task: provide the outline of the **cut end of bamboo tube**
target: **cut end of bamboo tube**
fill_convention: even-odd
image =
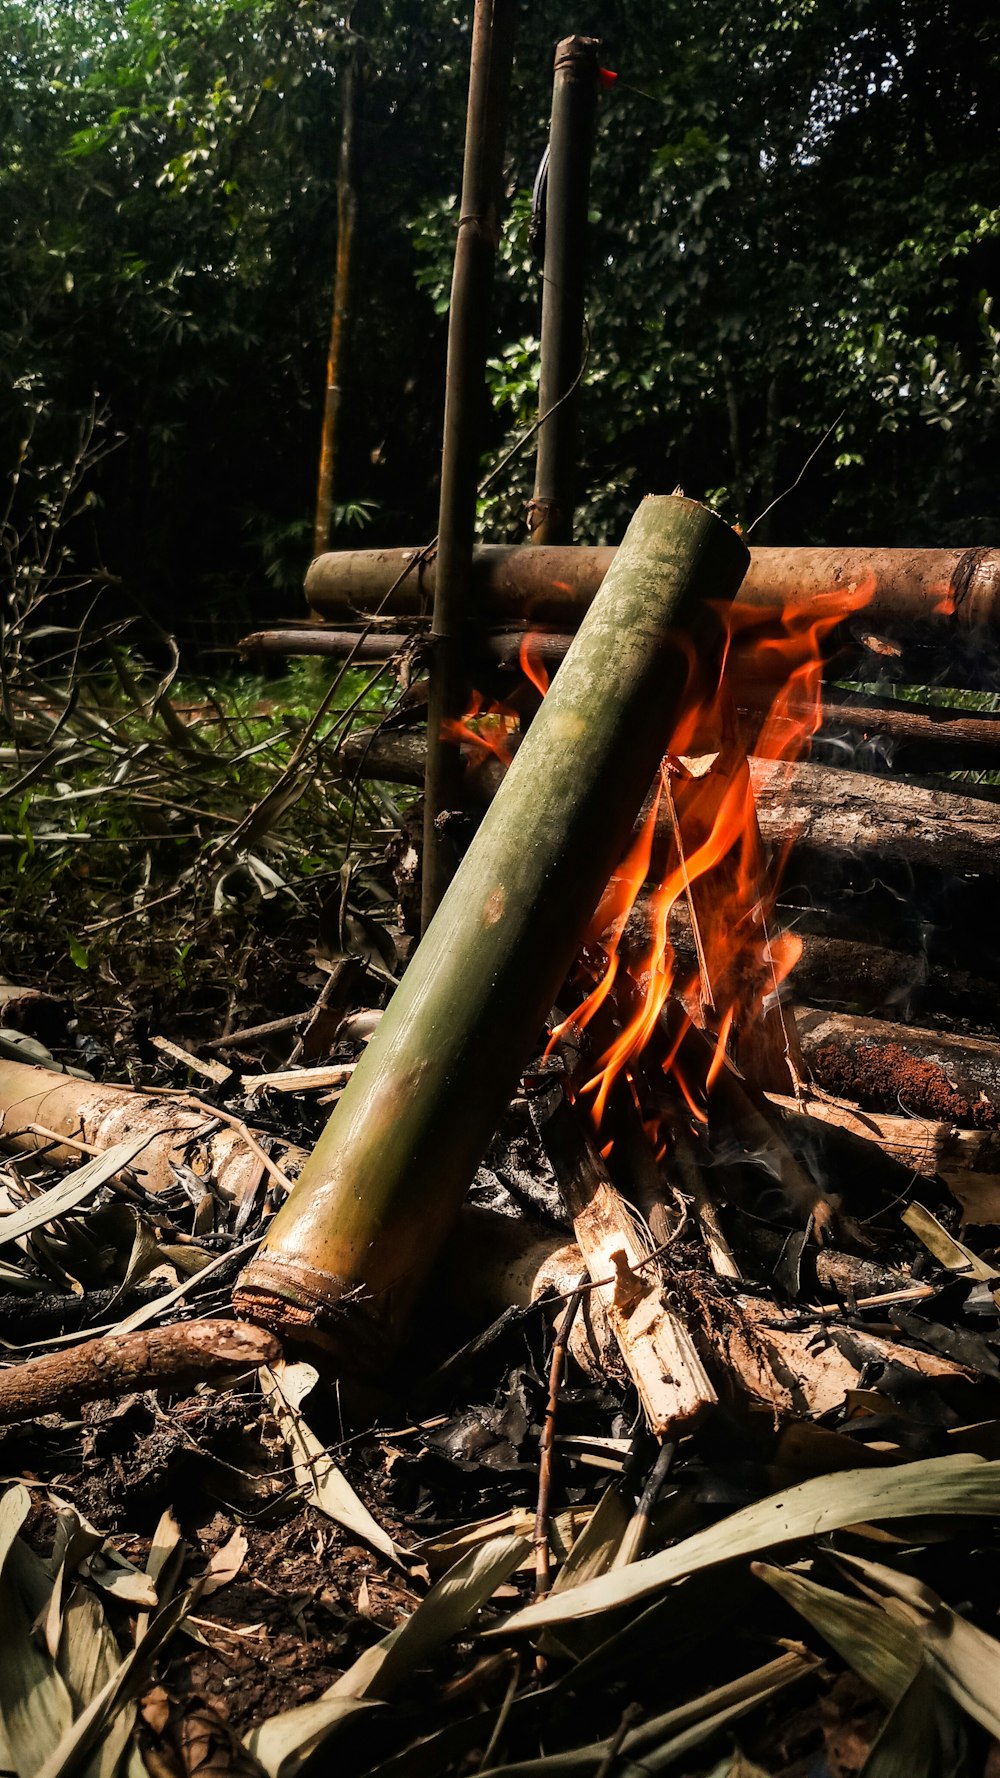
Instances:
[[[233,1294],[233,1306],[237,1316],[277,1336],[288,1350],[304,1349],[321,1358],[337,1373],[345,1371],[363,1380],[384,1370],[392,1348],[385,1317],[375,1299],[366,1302],[355,1281],[322,1271],[300,1261],[265,1253],[255,1258],[243,1273]]]

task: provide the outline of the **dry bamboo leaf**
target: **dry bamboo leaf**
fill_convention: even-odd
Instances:
[[[613,1758],[616,1778],[636,1778],[664,1770],[748,1711],[815,1669],[820,1663],[804,1650],[795,1650],[742,1677],[645,1722],[625,1735],[619,1744],[611,1739],[556,1754],[487,1769],[479,1778],[575,1778],[576,1773],[590,1777]]]
[[[565,1591],[606,1572],[610,1567],[628,1527],[630,1516],[628,1508],[618,1488],[612,1485],[605,1492],[594,1511],[587,1527],[575,1543],[569,1557],[554,1582],[553,1591]]]
[[[514,1572],[529,1547],[525,1539],[504,1536],[468,1554],[433,1587],[411,1617],[364,1654],[320,1699],[269,1719],[245,1737],[245,1744],[260,1761],[270,1778],[293,1778],[322,1742],[353,1710],[381,1701],[401,1682],[463,1628],[492,1592]]]
[[[318,1372],[306,1363],[288,1364],[282,1361],[272,1369],[260,1367],[261,1388],[292,1456],[296,1480],[316,1507],[390,1558],[404,1565],[405,1557],[388,1533],[378,1524],[308,1426],[299,1411],[301,1402],[316,1383]]]
[[[959,1778],[967,1769],[963,1758],[964,1740],[950,1704],[937,1690],[927,1666],[923,1664],[914,1675],[909,1686],[892,1709],[864,1765],[861,1778]],[[947,1741],[951,1743],[950,1756],[946,1748]]]
[[[68,1778],[80,1771],[84,1760],[144,1684],[155,1655],[180,1624],[197,1595],[197,1586],[157,1613],[144,1639],[127,1654],[83,1711],[61,1736],[46,1758],[18,1778]]]
[[[245,1530],[239,1525],[227,1541],[213,1555],[208,1563],[203,1576],[202,1597],[207,1597],[230,1583],[240,1571],[246,1558],[249,1545]]]
[[[1000,1739],[1000,1696],[996,1680],[1000,1670],[1000,1643],[949,1607],[934,1591],[915,1578],[881,1564],[854,1557],[839,1557],[840,1566],[866,1591],[880,1595],[884,1609],[918,1636],[936,1681],[968,1715],[981,1724],[995,1738]]]
[[[18,1485],[8,1490],[0,1500],[0,1621],[3,1625],[3,1654],[0,1660],[0,1736],[8,1769],[21,1778],[34,1778],[53,1747],[72,1724],[73,1706],[67,1685],[32,1635],[32,1622],[41,1600],[29,1597],[25,1573],[16,1558],[25,1547],[17,1537],[31,1503],[26,1489]]]
[[[914,1232],[940,1264],[949,1270],[982,1281],[988,1281],[996,1276],[996,1268],[989,1265],[970,1249],[950,1234],[936,1218],[919,1203],[911,1203],[902,1213],[902,1221]],[[1000,1307],[1000,1291],[993,1291],[994,1300]]]
[[[399,1682],[462,1629],[495,1589],[509,1579],[527,1553],[527,1539],[509,1536],[495,1539],[463,1558],[435,1584],[413,1614],[372,1648],[368,1650],[328,1690],[326,1697],[385,1697]]]
[[[529,1539],[534,1535],[535,1513],[527,1508],[512,1508],[507,1512],[444,1532],[423,1540],[414,1547],[413,1554],[423,1560],[432,1574],[441,1573],[464,1554],[500,1535],[512,1534]],[[586,1531],[595,1511],[592,1507],[570,1507],[550,1520],[550,1553],[555,1561],[564,1563]],[[527,1552],[522,1567],[533,1568],[533,1552]]]
[[[256,1759],[270,1778],[295,1778],[312,1755],[341,1722],[357,1711],[375,1707],[377,1700],[336,1699],[323,1698],[273,1717],[244,1737],[244,1745]]]
[[[0,1219],[0,1244],[5,1244],[20,1238],[79,1207],[104,1184],[134,1161],[149,1141],[148,1135],[144,1134],[115,1145],[74,1171],[24,1206]]]
[[[888,1469],[871,1469],[813,1478],[785,1492],[765,1498],[664,1551],[569,1590],[548,1596],[517,1613],[493,1634],[527,1631],[621,1606],[654,1593],[700,1569],[866,1521],[939,1514],[995,1515],[1000,1497],[1000,1465],[969,1456],[948,1455]]]
[[[754,1563],[752,1572],[781,1596],[795,1610],[834,1648],[844,1661],[870,1686],[882,1703],[891,1708],[903,1697],[921,1666],[923,1655],[921,1640],[913,1628],[890,1617],[883,1609],[822,1585],[800,1574],[763,1563]]]
[[[146,1572],[155,1589],[154,1602],[164,1605],[172,1595],[183,1564],[186,1547],[182,1539],[181,1527],[170,1508],[162,1513],[155,1530],[146,1563]],[[138,1613],[134,1640],[137,1645],[147,1633],[150,1615],[148,1609]]]
[[[72,1696],[75,1713],[80,1715],[111,1680],[120,1660],[120,1652],[97,1599],[83,1586],[75,1586],[64,1613],[64,1628],[57,1663]],[[86,1767],[86,1778],[114,1778],[131,1735],[135,1716],[135,1705],[126,1703],[108,1727]]]
[[[110,1544],[103,1533],[96,1529],[73,1504],[50,1493],[49,1500],[59,1511],[52,1560],[65,1564],[69,1574],[78,1568],[84,1578],[112,1596],[129,1604],[145,1608],[156,1607],[156,1593],[148,1574],[137,1568]]]

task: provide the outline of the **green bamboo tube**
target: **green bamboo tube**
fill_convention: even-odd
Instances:
[[[733,531],[699,503],[675,496],[645,499],[501,787],[333,1114],[258,1254],[243,1275],[236,1303],[242,1314],[326,1350],[336,1365],[362,1375],[382,1367],[446,1235],[563,981],[605,884],[621,856],[670,734],[686,673],[676,632],[709,621],[704,601],[732,598],[747,567],[748,551]]]

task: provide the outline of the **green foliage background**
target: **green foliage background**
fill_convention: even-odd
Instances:
[[[341,82],[349,31],[364,39],[358,278],[346,397],[342,539],[409,543],[434,531],[447,295],[459,179],[471,7],[432,0],[358,0],[351,14],[308,0],[0,0],[0,450],[5,471],[22,470],[7,522],[7,547],[37,515],[96,395],[104,454],[73,512],[71,539],[78,565],[102,566],[171,622],[296,613],[309,536],[336,225],[335,184]],[[553,41],[571,26],[600,35],[619,82],[602,97],[595,168],[581,537],[613,540],[640,494],[681,483],[748,525],[792,482],[829,425],[834,435],[799,485],[755,531],[757,541],[999,542],[1000,340],[991,315],[1000,233],[1000,22],[995,9],[933,0],[799,0],[734,8],[717,0],[626,0],[565,10],[542,0],[522,9],[508,156],[509,192],[487,431],[491,454],[533,416],[540,275],[526,245],[530,188],[544,139]],[[482,526],[492,537],[521,537],[531,464],[525,460],[483,507]]]

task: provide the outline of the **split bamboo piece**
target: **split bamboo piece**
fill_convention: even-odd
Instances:
[[[622,547],[471,847],[291,1196],[274,1221],[264,1246],[244,1275],[238,1298],[241,1312],[325,1349],[336,1364],[371,1372],[384,1364],[532,1049],[662,756],[685,681],[685,655],[671,640],[681,628],[711,621],[705,599],[732,598],[745,569],[748,551],[734,532],[698,503],[673,496],[646,499],[633,518]]]
[[[538,1125],[568,1210],[572,1216],[577,1243],[635,1386],[651,1430],[659,1437],[671,1435],[715,1404],[718,1399],[683,1319],[664,1300],[655,1266],[647,1263],[653,1250],[652,1241],[613,1184],[580,1114],[562,1096],[551,1114]]]
[[[149,1137],[130,1169],[148,1192],[162,1192],[176,1184],[175,1164],[183,1164],[214,1185],[225,1200],[240,1205],[255,1192],[267,1165],[281,1178],[287,1170],[295,1172],[303,1154],[287,1145],[270,1161],[250,1132],[230,1118],[220,1127],[218,1114],[178,1094],[163,1097],[123,1087],[65,1077],[42,1068],[0,1060],[0,1148],[44,1152],[52,1161],[79,1163],[80,1153],[101,1153],[119,1142],[144,1133]]]
[[[850,1101],[808,1092],[800,1099],[768,1093],[770,1103],[791,1118],[803,1115],[877,1145],[884,1153],[914,1173],[941,1178],[962,1207],[967,1222],[990,1223],[1000,1221],[1000,1131],[961,1129],[946,1121],[866,1111]]]

